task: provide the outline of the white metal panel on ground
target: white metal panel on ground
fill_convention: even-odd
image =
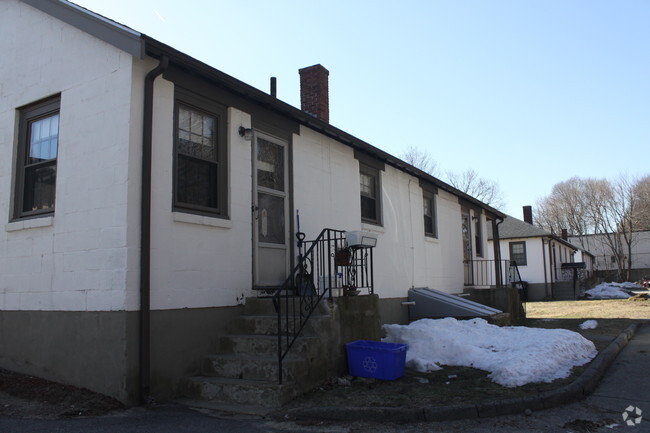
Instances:
[[[415,304],[409,306],[409,315],[411,319],[449,317],[468,317],[487,316],[502,313],[500,310],[459,297],[451,294],[428,288],[414,288],[409,290],[408,295],[409,301]]]

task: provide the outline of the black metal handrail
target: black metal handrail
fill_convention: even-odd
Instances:
[[[522,281],[519,269],[517,265],[516,261],[512,260],[513,261],[510,261],[508,277],[507,285],[508,284],[516,285],[522,283]]]
[[[506,260],[479,259],[481,260],[468,260],[464,261],[464,284],[467,286],[489,286],[503,287],[522,282],[521,277],[516,261]]]
[[[280,289],[271,297],[277,314],[278,336],[278,378],[280,385],[283,379],[282,366],[284,359],[323,297],[332,297],[332,288],[341,292],[367,289],[370,294],[374,293],[372,248],[354,248],[347,245],[344,231],[326,228],[322,230],[318,237],[312,241],[301,241],[298,235],[299,244],[304,244],[305,252],[299,255],[297,264]]]

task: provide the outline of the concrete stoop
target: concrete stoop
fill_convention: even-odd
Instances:
[[[324,361],[328,350],[322,342],[332,320],[326,300],[321,302],[286,357],[283,361],[283,385],[278,384],[278,329],[277,318],[271,298],[249,298],[246,302],[243,316],[233,321],[229,327],[230,334],[221,338],[215,354],[206,354],[201,361],[200,376],[188,378],[183,387],[183,395],[191,401],[208,402],[214,405],[249,405],[253,407],[279,407],[299,395],[326,381],[329,373]]]
[[[580,293],[579,289],[574,292],[573,281],[567,282],[562,281],[553,283],[553,296],[554,300],[562,301],[565,300],[575,300]]]

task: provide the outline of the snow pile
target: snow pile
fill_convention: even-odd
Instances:
[[[593,329],[597,328],[598,324],[599,323],[595,320],[588,320],[579,325],[580,329],[586,330],[587,329]]]
[[[644,288],[634,283],[627,282],[623,283],[616,283],[612,282],[610,283],[602,283],[589,290],[585,291],[586,296],[593,299],[628,299],[632,294],[631,290],[642,290]]]
[[[643,290],[644,288],[640,285],[636,283],[632,282],[614,283],[613,281],[612,283],[608,283],[608,284],[623,288],[623,289],[636,290]]]
[[[585,364],[595,357],[597,352],[593,343],[574,332],[562,329],[544,329],[521,327],[500,327],[488,324],[484,319],[476,319],[461,321],[452,318],[436,319],[422,319],[407,325],[384,325],[387,335],[384,341],[398,343],[405,343],[409,345],[406,355],[407,366],[421,372],[439,370],[442,365],[471,367],[492,372],[488,375],[494,382],[507,387],[514,387],[534,382],[551,382],[556,379],[567,377],[573,367]]]

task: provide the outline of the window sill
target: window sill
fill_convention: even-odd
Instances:
[[[5,225],[5,232],[12,232],[35,228],[48,227],[53,225],[54,220],[54,216],[48,216],[46,217],[34,218],[22,220],[11,222]]]
[[[438,244],[440,242],[439,238],[431,235],[425,235],[425,240],[426,242]]]
[[[223,228],[229,229],[232,228],[232,221],[229,219],[225,219],[210,217],[199,215],[180,212],[172,212],[172,217],[174,222],[180,222],[190,224],[214,227]]]
[[[362,222],[361,227],[363,231],[367,231],[368,232],[384,234],[385,233],[385,229],[383,226],[370,223]]]

